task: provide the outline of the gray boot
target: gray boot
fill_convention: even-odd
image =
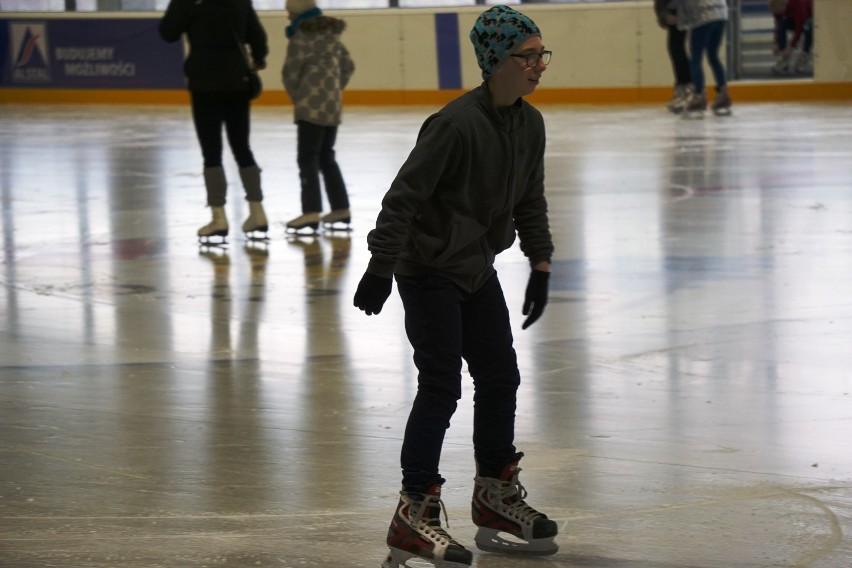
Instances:
[[[263,201],[263,195],[261,187],[261,183],[260,168],[256,165],[245,167],[239,169],[239,173],[245,192],[245,197],[248,202],[259,202]]]
[[[202,242],[210,242],[210,237],[222,237],[223,242],[229,231],[229,227],[224,207],[227,190],[227,183],[223,168],[219,166],[204,169],[204,179],[207,196],[207,204],[211,207],[212,220],[198,230],[197,234]]]
[[[245,196],[249,206],[249,215],[242,225],[242,231],[248,235],[251,233],[256,232],[268,233],[268,221],[262,204],[263,196],[261,187],[260,168],[256,165],[240,168],[239,172],[245,192]]]
[[[207,196],[207,205],[211,207],[221,207],[225,205],[226,201],[227,187],[227,183],[224,170],[221,166],[204,168],[204,179]]]

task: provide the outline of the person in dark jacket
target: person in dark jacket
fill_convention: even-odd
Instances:
[[[404,307],[406,330],[418,372],[418,388],[406,427],[401,453],[402,491],[386,540],[390,549],[384,568],[400,568],[411,556],[469,566],[473,554],[449,536],[440,524],[441,493],[440,457],[444,436],[460,397],[462,359],[466,360],[474,385],[474,455],[477,466],[472,504],[477,546],[482,550],[550,555],[556,551],[557,524],[524,502],[525,492],[518,479],[520,454],[514,446],[516,395],[520,379],[507,304],[493,263],[497,254],[511,246],[517,235],[531,268],[522,313],[528,316],[522,327],[526,329],[540,318],[547,302],[552,248],[544,189],[545,128],[541,113],[522,98],[534,92],[552,54],[544,48],[539,29],[529,17],[505,6],[494,6],[479,16],[470,34],[484,82],[425,120],[412,151],[384,197],[376,225],[366,238],[372,257],[354,295],[354,305],[369,315],[379,314],[391,291],[393,275]],[[524,542],[508,542],[497,533],[510,533]]]
[[[253,65],[255,70],[264,68],[268,52],[267,37],[250,0],[171,0],[159,25],[160,37],[169,42],[178,41],[184,33],[191,48],[184,67],[191,99],[192,114],[204,161],[204,177],[208,205],[212,212],[212,221],[198,230],[198,236],[205,243],[212,237],[226,237],[230,229],[225,211],[227,183],[222,163],[222,124],[238,167],[250,214],[242,226],[244,233],[267,232],[268,224],[263,205],[260,172],[249,144],[250,112],[249,66]],[[244,45],[249,44],[251,55],[250,61]]]
[[[286,223],[288,231],[297,232],[305,228],[316,230],[320,223],[330,228],[338,224],[350,225],[350,206],[346,186],[335,156],[335,144],[342,113],[342,93],[354,72],[354,63],[340,36],[347,25],[343,20],[324,15],[313,0],[287,0],[286,6],[291,23],[285,32],[289,40],[285,62],[282,71],[282,81],[294,107],[294,120],[297,125],[297,162],[300,174],[302,214]],[[320,187],[320,172],[322,177],[331,211],[321,217],[322,199]]]

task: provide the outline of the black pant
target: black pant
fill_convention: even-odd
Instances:
[[[297,159],[300,175],[302,213],[317,213],[322,211],[322,201],[319,176],[321,171],[325,189],[331,210],[345,209],[349,207],[348,195],[342,175],[336,160],[334,148],[338,126],[322,126],[303,121],[297,121]]]
[[[439,461],[445,434],[461,396],[461,376],[462,358],[467,362],[474,386],[474,411],[473,444],[480,475],[498,478],[505,463],[515,454],[514,437],[516,394],[520,381],[507,305],[496,273],[477,292],[467,293],[447,279],[439,276],[397,277],[398,288],[405,310],[405,328],[414,352],[414,362],[418,370],[418,389],[407,423],[401,454],[404,489],[410,491],[421,492],[439,478]]]
[[[667,40],[668,51],[672,65],[676,83],[678,85],[686,85],[692,83],[690,64],[686,49],[686,42],[687,32],[684,30],[679,30],[676,25],[668,25],[668,42]]]
[[[196,131],[201,147],[205,168],[221,166],[223,149],[222,138],[222,124],[224,123],[229,144],[238,165],[242,168],[256,165],[249,143],[250,117],[250,100],[244,91],[223,91],[221,92],[191,92],[192,113]]]

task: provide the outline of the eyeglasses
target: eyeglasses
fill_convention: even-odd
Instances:
[[[541,60],[546,65],[548,65],[551,59],[552,51],[546,50],[538,53],[515,54],[511,54],[512,57],[523,58],[527,68],[533,68],[537,66]]]

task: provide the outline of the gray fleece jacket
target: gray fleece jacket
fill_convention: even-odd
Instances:
[[[513,106],[499,110],[491,103],[487,85],[483,84],[451,102],[423,123],[414,148],[385,195],[375,228],[368,234],[367,241],[372,256],[367,271],[380,276],[435,274],[446,276],[466,291],[475,291],[495,272],[493,265],[496,255],[512,245],[517,233],[522,251],[533,264],[550,259],[553,250],[544,191],[544,170],[545,130],[541,113],[521,98]]]

